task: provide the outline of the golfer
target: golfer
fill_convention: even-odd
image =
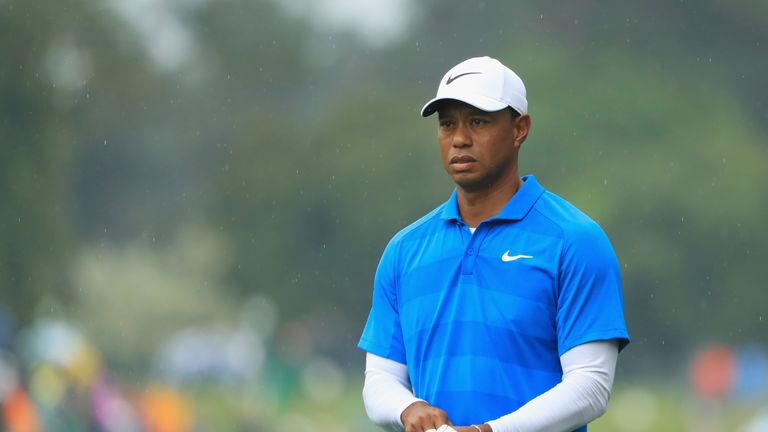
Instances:
[[[437,113],[439,149],[443,165],[456,187],[447,201],[395,235],[385,249],[375,276],[371,310],[358,347],[367,352],[363,399],[370,420],[388,429],[421,432],[437,429],[465,432],[551,432],[586,431],[586,424],[606,412],[618,354],[629,342],[624,316],[619,267],[613,248],[600,226],[570,203],[544,188],[533,175],[519,176],[518,154],[531,129],[525,86],[517,74],[492,57],[469,58],[448,71],[441,80],[436,96],[421,109],[424,117]]]

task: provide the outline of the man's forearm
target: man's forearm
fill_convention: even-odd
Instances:
[[[371,354],[367,354],[366,362],[365,380],[363,390],[363,399],[366,411],[372,422],[389,430],[402,431],[403,425],[400,416],[405,409],[412,404],[421,400],[413,395],[408,377],[407,366]]]
[[[617,344],[613,341],[595,341],[576,347],[561,356],[564,375],[561,383],[526,404],[516,411],[478,426],[485,432],[490,427],[493,432],[564,432],[571,431],[595,419],[605,412],[610,394],[618,352]],[[402,431],[403,427],[400,416],[406,408],[415,402],[422,401],[413,395],[408,377],[407,366],[369,353],[366,359],[366,371],[363,398],[367,414],[374,423],[389,430]]]
[[[568,432],[586,424],[603,414],[607,407],[613,380],[618,352],[618,345],[613,341],[599,341],[585,344],[574,348],[561,357],[564,373],[563,381],[559,384],[526,404],[515,412],[488,422],[494,432]]]

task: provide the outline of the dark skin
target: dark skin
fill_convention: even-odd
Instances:
[[[470,227],[476,227],[482,222],[498,214],[523,184],[518,171],[518,156],[521,145],[527,137],[531,126],[530,115],[519,115],[510,108],[494,112],[486,112],[460,101],[447,100],[438,107],[438,142],[442,161],[445,169],[457,186],[459,211],[463,221]],[[436,429],[445,424],[452,425],[446,412],[425,402],[417,402],[408,406],[400,415],[406,432],[423,432],[430,429]],[[478,432],[471,426],[452,426],[458,432]],[[480,424],[481,432],[492,432],[489,424]]]
[[[452,177],[458,189],[458,201],[461,219],[471,227],[475,227],[483,221],[497,215],[522,185],[518,170],[518,153],[530,130],[531,120],[529,114],[517,115],[509,108],[494,112],[486,112],[462,102],[450,100],[443,103],[438,109],[439,120],[438,141],[442,162],[447,173]]]

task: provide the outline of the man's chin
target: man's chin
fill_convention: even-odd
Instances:
[[[481,185],[477,185],[473,184],[464,186],[457,184],[457,188],[466,194],[471,194],[483,191],[487,192],[488,188]]]
[[[474,176],[462,173],[458,175],[453,175],[453,180],[457,187],[465,191],[470,192],[482,189],[485,184],[482,180]]]

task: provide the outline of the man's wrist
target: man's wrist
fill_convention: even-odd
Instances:
[[[426,401],[419,399],[418,399],[409,404],[403,409],[402,410],[400,414],[400,419],[401,425],[405,424],[404,418],[407,411],[417,405],[421,404],[425,405],[429,405]]]
[[[481,424],[474,424],[467,426],[454,426],[454,429],[458,432],[493,432],[492,427],[486,423]]]
[[[487,423],[483,423],[483,424],[476,425],[472,425],[473,429],[477,432],[493,432],[493,431],[492,427],[488,424]]]

